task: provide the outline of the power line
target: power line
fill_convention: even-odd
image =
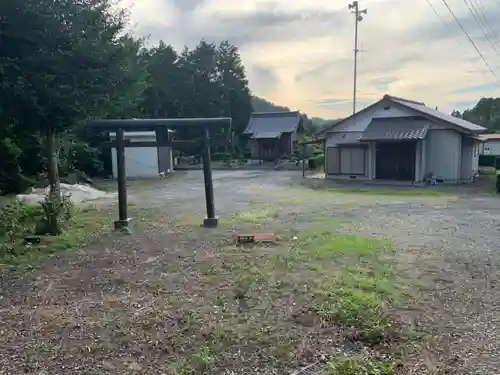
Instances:
[[[500,56],[500,51],[498,41],[497,39],[494,43],[490,37],[490,34],[494,36],[493,32],[492,32],[484,15],[474,4],[471,0],[464,0],[464,4],[465,3],[469,11],[478,25],[482,30],[485,34],[485,39],[489,42],[493,49],[496,54]]]
[[[497,76],[494,72],[482,53],[481,52],[460,21],[450,7],[447,1],[446,0],[442,0],[444,4],[453,17],[456,22],[467,37],[469,41],[473,46],[487,67],[488,69],[498,82],[500,83],[500,82]]]
[[[454,30],[450,27],[449,26],[440,15],[437,10],[432,4],[430,0],[426,0],[427,3],[432,10],[440,21],[441,21],[444,26],[453,37],[457,43],[461,46],[462,44],[458,38],[453,31]]]
[[[455,33],[453,28],[449,25],[439,13],[436,8],[432,3],[431,0],[426,0],[427,3],[436,16],[441,22],[446,29],[447,29],[451,36],[452,36],[459,47],[464,47],[463,41],[460,40]],[[487,74],[483,69],[479,70],[483,75],[487,75]]]
[[[500,46],[500,41],[498,37],[494,32],[494,31],[491,27],[486,16],[487,12],[484,7],[480,0],[469,0],[471,3],[476,5],[476,9],[478,9],[478,11],[484,22],[489,32],[489,34],[493,39],[493,40],[499,48]],[[497,0],[497,4],[499,4],[500,6],[500,0]]]

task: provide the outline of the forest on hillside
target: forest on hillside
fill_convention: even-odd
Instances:
[[[466,120],[485,127],[492,133],[500,132],[500,98],[481,98],[473,108],[461,112],[456,110],[452,112],[453,116],[462,118]]]
[[[28,0],[21,2],[10,1],[1,4],[0,21],[3,32],[0,53],[0,138],[0,192],[19,192],[32,185],[34,180],[46,176],[52,186],[57,187],[59,178],[78,169],[90,175],[104,174],[110,158],[100,147],[103,139],[99,134],[89,134],[86,127],[87,120],[98,118],[128,118],[233,117],[232,131],[237,135],[243,131],[254,106],[261,110],[274,109],[274,104],[251,95],[243,64],[237,47],[227,41],[217,44],[202,40],[197,46],[177,51],[171,46],[163,42],[147,48],[144,40],[126,32],[127,22],[126,12],[112,7],[109,0],[68,0],[63,2],[48,0]],[[186,139],[200,137],[192,131],[181,131],[175,137]],[[213,136],[227,139],[226,128]]]

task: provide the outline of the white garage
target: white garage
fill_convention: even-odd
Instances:
[[[485,128],[456,117],[437,111],[421,102],[385,95],[382,99],[363,109],[355,114],[335,123],[332,127],[322,130],[325,137],[325,176],[330,179],[382,180],[388,182],[424,183],[434,181],[451,183],[474,182],[478,169],[478,152],[481,139],[478,135],[485,132]]]
[[[130,142],[125,149],[125,158],[126,174],[127,178],[151,178],[159,176],[159,166],[158,147],[134,147],[133,142],[156,142],[156,135],[154,131],[142,131],[140,132],[124,132],[124,138]],[[114,146],[111,151],[113,178],[117,178],[117,162],[116,149]],[[116,133],[110,133],[111,142],[116,140]]]

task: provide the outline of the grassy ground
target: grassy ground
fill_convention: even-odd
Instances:
[[[26,222],[20,223],[16,227],[17,234],[14,240],[0,236],[0,269],[6,267],[20,269],[31,268],[38,265],[62,251],[79,248],[93,242],[103,235],[113,233],[113,223],[117,218],[116,208],[102,205],[85,205],[85,208],[76,208],[72,209],[74,216],[60,236],[39,236],[40,243],[25,244],[24,238],[33,234],[37,218],[26,218]],[[145,179],[131,180],[127,182],[128,187],[135,188],[162,186],[169,179],[173,179],[174,175],[170,175],[163,179]],[[112,192],[117,190],[116,181],[112,180],[97,180],[96,189]],[[146,214],[143,210],[134,205],[129,204],[130,214],[140,220]],[[16,196],[0,196],[0,208],[7,203],[13,202]]]
[[[23,344],[16,335],[15,344],[31,353],[26,365],[30,370],[51,369],[54,363],[74,364],[78,357],[78,368],[86,374],[151,374],[160,371],[174,375],[249,373],[264,374],[284,374],[317,361],[325,373],[351,375],[371,373],[388,375],[398,373],[407,351],[412,330],[399,319],[398,308],[408,303],[411,293],[408,283],[394,266],[392,244],[387,239],[343,234],[342,228],[352,224],[323,217],[312,217],[300,223],[292,223],[289,214],[272,207],[260,207],[225,219],[217,229],[208,231],[198,227],[201,221],[191,218],[166,230],[164,217],[154,221],[162,227],[163,238],[150,238],[148,233],[159,233],[152,219],[154,211],[139,219],[136,228],[138,238],[131,237],[125,253],[121,251],[123,239],[115,245],[116,249],[85,250],[75,262],[81,265],[81,257],[88,257],[93,265],[74,266],[66,258],[62,270],[47,269],[36,278],[43,300],[36,310],[10,308],[4,309],[1,321],[8,342],[14,339],[17,321],[26,321],[36,335]],[[276,243],[237,245],[235,240],[238,233],[257,232],[277,232],[279,239]],[[81,243],[82,238],[72,234],[66,243]],[[44,352],[57,353],[57,363],[52,356],[42,356]],[[55,285],[65,286],[61,292]]]
[[[40,243],[26,243],[25,237],[32,235],[36,222],[24,222],[15,241],[0,236],[0,272],[2,268],[9,268],[20,271],[37,267],[53,257],[59,256],[60,251],[75,250],[93,243],[98,240],[103,236],[108,236],[114,233],[113,224],[117,217],[117,212],[115,208],[110,207],[87,206],[84,208],[73,208],[73,218],[66,224],[62,234],[57,236],[41,235],[43,236],[34,236],[40,239]],[[131,215],[140,221],[147,215],[147,212],[133,205],[129,205]]]
[[[190,267],[188,289],[168,298],[174,306],[182,306],[181,323],[170,334],[172,348],[170,373],[179,375],[198,374],[221,374],[227,369],[258,369],[264,373],[282,373],[327,357],[322,369],[330,368],[331,374],[356,374],[360,373],[393,374],[399,367],[401,350],[409,334],[392,313],[397,306],[407,303],[410,290],[407,283],[398,273],[391,260],[393,254],[390,241],[342,234],[334,228],[350,224],[328,219],[319,220],[300,227],[284,227],[280,211],[275,209],[263,209],[238,214],[225,220],[219,229],[218,247]],[[254,244],[239,247],[234,242],[237,233],[262,232],[263,228],[277,232],[280,240],[274,244]],[[196,233],[200,220],[188,219],[183,225],[191,226],[190,233]],[[371,372],[359,372],[361,368]]]
[[[113,217],[114,211],[108,209],[88,208],[84,209],[74,209],[74,216],[67,224],[62,234],[58,236],[36,236],[40,238],[40,243],[25,244],[24,236],[19,236],[15,242],[9,241],[5,238],[0,238],[0,242],[4,243],[0,252],[0,268],[7,266],[18,268],[32,268],[61,251],[70,249],[74,249],[87,244],[95,240],[104,233],[108,233],[112,230]],[[25,235],[30,235],[35,225],[34,221],[33,223],[25,223]]]

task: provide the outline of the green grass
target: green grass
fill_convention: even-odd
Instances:
[[[333,322],[358,329],[360,334],[368,340],[376,340],[392,333],[390,318],[388,312],[390,306],[401,296],[401,291],[398,287],[399,282],[397,273],[389,262],[384,258],[391,250],[391,243],[386,240],[341,234],[330,228],[335,228],[335,223],[326,226],[299,233],[297,242],[292,242],[286,259],[289,270],[309,268],[316,273],[313,309],[326,324]]]
[[[74,217],[73,217],[61,235],[57,236],[40,236],[40,244],[36,244],[28,245],[24,244],[24,236],[19,236],[16,242],[7,246],[7,240],[0,238],[0,240],[6,244],[0,250],[0,264],[6,265],[16,268],[31,268],[36,266],[45,260],[64,250],[74,249],[93,241],[100,237],[104,233],[111,232],[115,213],[108,210],[100,210],[95,208],[81,209],[74,208]],[[31,232],[31,228],[26,228],[27,235]]]
[[[329,364],[329,368],[328,375],[394,375],[397,367],[396,363],[382,359],[374,359],[359,357],[351,357],[347,358],[342,358],[336,359]]]
[[[278,219],[280,216],[280,212],[278,209],[270,208],[262,208],[264,209],[259,209],[247,211],[243,211],[219,220],[219,227],[225,228],[237,226],[239,224],[258,224],[269,220]],[[200,227],[203,222],[203,215],[194,215],[192,216],[187,216],[176,219],[175,224],[176,227]],[[257,203],[251,203],[256,205]]]
[[[304,347],[299,344],[311,331],[325,339],[333,332],[350,332],[366,345],[397,341],[401,332],[398,324],[392,315],[393,309],[404,303],[408,290],[405,281],[393,266],[391,259],[393,254],[391,242],[384,239],[343,234],[334,229],[339,227],[336,220],[323,219],[312,225],[310,229],[297,231],[294,236],[283,231],[280,241],[273,245],[225,245],[219,248],[197,274],[195,290],[220,290],[217,295],[195,306],[187,299],[183,307],[194,310],[191,321],[201,328],[211,326],[209,334],[205,333],[199,345],[186,349],[192,355],[181,355],[173,374],[220,373],[228,362],[234,361],[231,354],[239,347],[247,356],[261,356],[265,362],[265,368],[290,369],[289,364],[303,355]],[[343,375],[372,374],[391,375],[391,363],[363,357],[349,362],[339,358],[332,361],[331,374]],[[239,213],[236,229],[250,222],[263,222],[276,215],[274,210]],[[309,343],[306,350],[335,352],[335,348]]]
[[[273,208],[263,208],[265,209],[247,211],[238,213],[230,218],[230,220],[238,222],[238,221],[245,222],[253,222],[261,220],[270,219],[278,219],[280,215],[280,210]]]

